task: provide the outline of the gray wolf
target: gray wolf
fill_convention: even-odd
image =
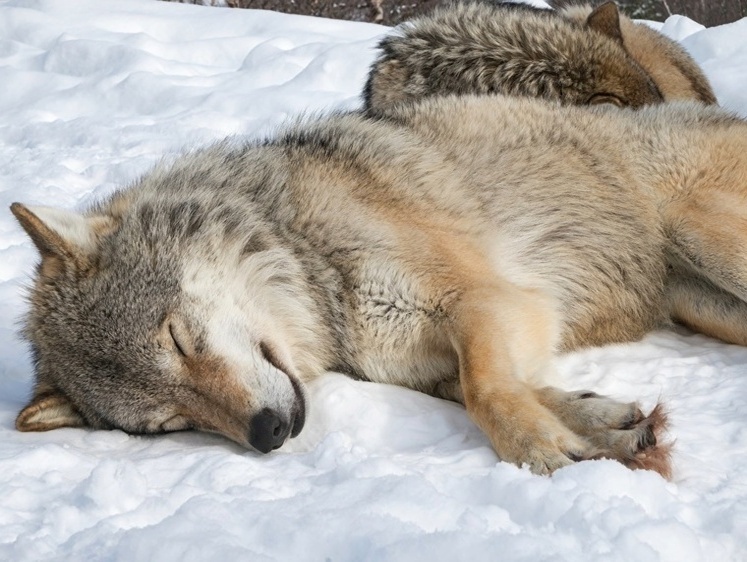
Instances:
[[[298,123],[267,140],[246,143],[224,142],[163,165],[82,213],[16,203],[10,208],[42,256],[31,290],[24,333],[31,345],[36,378],[33,397],[16,419],[19,431],[38,431],[70,426],[120,429],[133,433],[157,433],[188,429],[215,432],[266,453],[302,431],[307,407],[304,384],[330,369],[368,380],[396,384],[459,401],[490,440],[500,458],[543,474],[583,459],[605,457],[670,475],[668,448],[660,439],[665,417],[659,407],[645,417],[635,403],[621,403],[587,390],[562,390],[553,385],[553,357],[559,352],[602,343],[633,341],[669,322],[668,268],[677,255],[679,268],[729,271],[730,293],[747,297],[741,226],[747,180],[747,122],[701,104],[665,104],[636,111],[552,105],[534,99],[493,96],[446,96],[398,107],[386,118],[372,119],[356,112]],[[735,330],[745,331],[747,306],[741,299],[728,311]]]
[[[694,61],[678,44],[659,33],[620,14],[613,1],[592,9],[589,5],[567,7],[556,12],[513,3],[488,4],[472,1],[438,9],[399,27],[379,43],[380,54],[372,66],[364,91],[364,105],[367,110],[381,112],[396,104],[435,95],[500,93],[535,97],[575,105],[609,103],[623,107],[636,107],[666,101],[690,99],[712,104],[717,102],[708,80]]]

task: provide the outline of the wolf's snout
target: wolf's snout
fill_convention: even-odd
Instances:
[[[278,448],[284,443],[290,432],[291,426],[289,422],[284,420],[278,413],[271,409],[265,408],[253,417],[250,423],[250,435],[249,442],[254,448],[263,453],[267,453]]]

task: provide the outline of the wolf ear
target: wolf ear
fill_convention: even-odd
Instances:
[[[57,270],[63,262],[79,263],[96,250],[100,236],[112,232],[116,224],[113,218],[104,216],[88,217],[74,212],[43,206],[28,207],[19,203],[13,203],[10,208],[15,217],[30,237],[41,254],[42,260],[42,273],[48,275]]]
[[[588,16],[586,22],[587,27],[597,31],[609,37],[622,43],[623,39],[620,24],[620,17],[618,7],[614,1],[608,1],[595,8]]]
[[[16,427],[19,431],[28,432],[46,431],[66,427],[82,427],[86,425],[85,421],[69,400],[61,392],[54,390],[47,389],[36,391],[34,396],[30,402],[19,414],[16,419]]]

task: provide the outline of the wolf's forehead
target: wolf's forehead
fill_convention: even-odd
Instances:
[[[112,346],[123,348],[143,344],[158,329],[169,310],[178,305],[182,294],[175,277],[173,259],[158,259],[165,267],[157,267],[139,252],[128,249],[100,262],[100,270],[83,279],[72,282],[66,277],[57,281],[57,287],[39,284],[32,298],[35,304],[30,308],[27,320],[31,335],[48,342],[54,342],[58,353],[78,353],[79,347],[89,345],[91,354],[98,348],[107,349]]]
[[[177,199],[146,197],[135,201],[124,216],[123,231],[131,230],[132,234],[140,233],[146,237],[156,238],[165,242],[169,240],[192,236],[201,230],[204,225],[209,213],[207,203],[195,198],[183,200]]]
[[[123,238],[142,239],[146,247],[153,250],[168,249],[172,246],[179,248],[185,243],[198,245],[227,239],[246,238],[247,251],[257,251],[268,245],[267,239],[271,230],[266,222],[254,209],[251,201],[244,199],[231,200],[220,189],[211,189],[201,184],[194,188],[196,193],[184,198],[169,197],[167,192],[154,194],[146,191],[141,200],[135,200],[123,218]]]

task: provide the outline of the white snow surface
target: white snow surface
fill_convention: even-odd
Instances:
[[[311,414],[304,432],[281,449],[265,456],[243,450],[216,436],[184,432],[151,438],[110,431],[70,429],[27,435],[14,430],[14,418],[31,393],[32,369],[26,345],[17,336],[18,320],[26,306],[22,296],[37,260],[36,251],[8,211],[0,212],[0,560],[117,560],[452,561],[457,560],[730,561],[747,559],[747,350],[686,332],[658,332],[637,343],[573,353],[560,359],[559,368],[568,388],[588,388],[651,408],[659,398],[671,408],[671,435],[676,439],[674,480],[670,483],[650,471],[630,471],[613,461],[584,461],[543,478],[497,460],[488,442],[459,406],[401,388],[354,381],[332,373],[311,386]],[[251,10],[234,10],[142,0],[14,0],[0,3],[0,209],[15,201],[80,208],[144,173],[159,159],[228,135],[265,135],[294,114],[360,106],[359,93],[384,27]],[[683,44],[704,68],[723,104],[747,117],[747,19],[710,30],[677,15],[658,27]]]

